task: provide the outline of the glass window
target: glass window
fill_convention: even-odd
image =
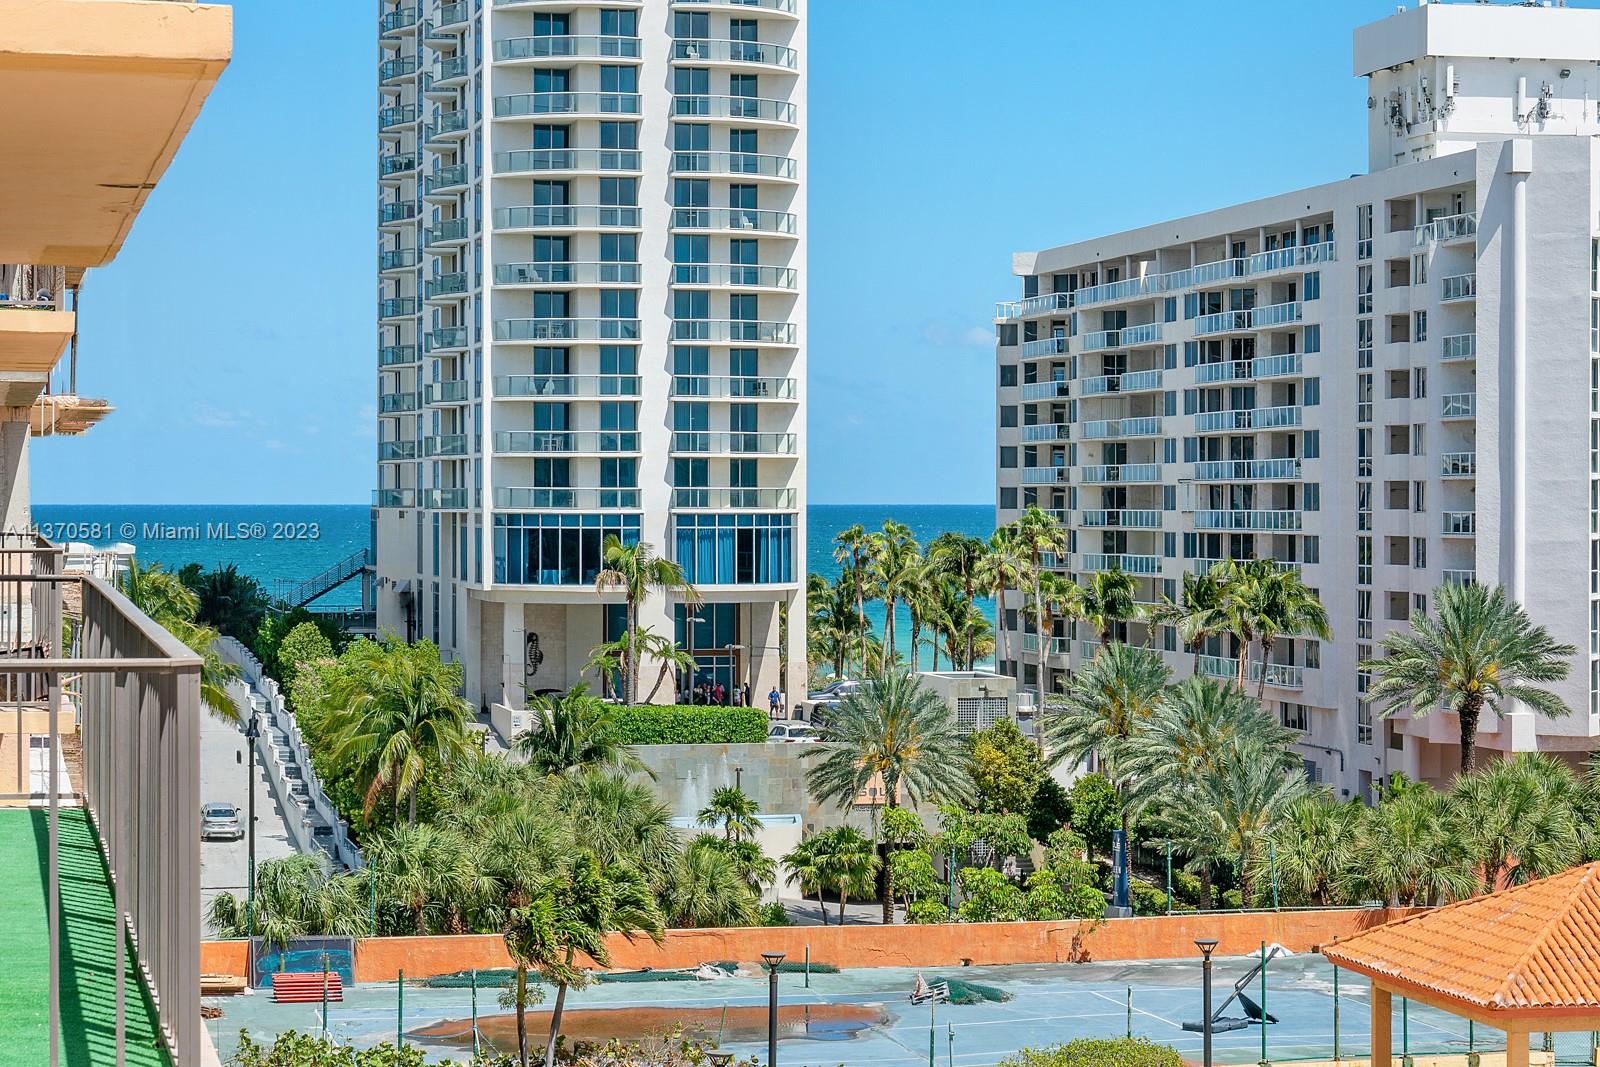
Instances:
[[[638,262],[637,234],[617,234],[605,233],[600,235],[600,262]]]
[[[640,516],[627,514],[519,513],[497,513],[494,517],[494,581],[509,584],[546,585],[591,585],[603,565],[603,543],[606,536],[616,536],[625,544],[636,544],[640,538]]]
[[[729,198],[728,207],[742,209],[754,209],[758,207],[757,194],[757,186],[750,184],[730,184],[728,191]]]
[[[603,401],[599,405],[601,430],[617,430],[632,431],[637,430],[637,405],[630,401]]]
[[[759,319],[758,298],[755,294],[745,294],[735,293],[729,295],[729,318],[733,320],[748,321],[754,321]]]
[[[679,234],[674,237],[674,263],[683,264],[702,264],[710,262],[709,249],[709,238],[699,235]]]
[[[736,153],[758,153],[758,143],[757,130],[729,129],[728,151]]]
[[[638,317],[638,290],[611,290],[600,290],[601,317],[615,319],[632,319]]]
[[[708,486],[708,461],[704,459],[679,459],[673,460],[673,486],[691,488]]]
[[[674,14],[673,32],[676,39],[704,39],[710,36],[708,14],[703,12],[678,12]]]
[[[684,152],[709,150],[710,145],[710,127],[704,124],[688,123],[673,123],[674,150]]]
[[[600,125],[600,144],[603,149],[612,149],[633,150],[638,148],[638,124],[633,122],[602,121]]]
[[[703,585],[789,582],[794,578],[794,516],[757,514],[679,514],[675,520],[674,557],[692,583]]]
[[[570,71],[562,69],[536,69],[534,73],[533,86],[534,92],[539,93],[568,92],[570,87]]]
[[[600,204],[606,206],[637,206],[637,178],[600,178]]]
[[[679,401],[673,404],[673,430],[680,432],[702,432],[709,429],[709,404],[700,401],[688,402]]]
[[[615,36],[634,37],[638,36],[637,21],[638,12],[633,9],[602,9],[600,13],[601,36]],[[567,17],[562,15],[562,20]]]
[[[707,207],[710,203],[709,191],[710,187],[709,181],[704,179],[679,179],[674,180],[674,207]],[[739,206],[734,203],[729,206]]]
[[[750,74],[730,74],[729,79],[729,95],[734,97],[753,98],[758,97],[758,79],[756,75]]]
[[[638,351],[635,346],[605,345],[600,347],[600,370],[603,375],[637,375],[637,361]]]
[[[602,92],[613,93],[633,94],[638,92],[637,66],[625,66],[603,65],[600,69],[600,83]]]
[[[535,13],[533,21],[533,32],[535,36],[563,36],[569,33],[569,16],[565,13]]]
[[[569,190],[568,183],[563,181],[534,181],[533,186],[533,204],[541,206],[548,205],[565,205],[569,203],[568,194]]]
[[[709,350],[701,346],[677,346],[673,349],[674,367],[674,374],[680,376],[706,376],[709,372]]]
[[[682,96],[686,95],[701,96],[709,95],[709,81],[710,73],[708,68],[679,67],[674,69],[674,94]]]
[[[569,127],[561,125],[537,124],[533,127],[532,140],[532,148],[537,149],[566,149],[569,145],[568,137]]]

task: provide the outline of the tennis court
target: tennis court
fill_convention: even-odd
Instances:
[[[923,971],[929,982],[942,976],[997,987],[1010,996],[1006,1001],[932,1007],[912,1004],[907,997],[918,971],[904,968],[856,969],[836,974],[780,975],[780,1061],[783,1067],[910,1066],[929,1063],[931,1033],[934,1062],[949,1067],[984,1067],[1023,1047],[1046,1045],[1082,1037],[1146,1036],[1198,1060],[1202,1037],[1181,1027],[1201,1017],[1201,966],[1197,961],[1026,965]],[[766,978],[753,975],[701,981],[600,984],[568,996],[569,1010],[589,1028],[609,1025],[613,1036],[632,1038],[663,1030],[662,1020],[689,1018],[706,1035],[740,1056],[765,1055]],[[394,981],[346,988],[346,1001],[329,1007],[328,1030],[339,1039],[362,1047],[395,1038],[400,1031],[435,1057],[470,1058],[474,994],[468,989],[406,986],[402,1008]],[[1268,967],[1264,1008],[1280,1022],[1265,1027],[1266,1058],[1276,1064],[1335,1055],[1334,969],[1318,955],[1274,959]],[[1429,1008],[1396,1002],[1395,1045],[1413,1054],[1500,1050],[1504,1036]],[[317,1034],[322,1026],[321,1005],[274,1005],[267,992],[216,1001],[226,1015],[209,1023],[225,1061],[242,1026],[261,1038],[292,1028]],[[1368,1052],[1369,1004],[1367,982],[1345,973],[1338,982],[1338,1053],[1350,1057]],[[1263,1059],[1263,1028],[1254,1024],[1213,1037],[1217,1063],[1254,1064]],[[497,986],[475,993],[481,1038],[503,1047],[515,1043],[497,1000]],[[1256,961],[1250,958],[1218,958],[1214,976],[1214,1003],[1219,1006]],[[1554,1037],[1560,1063],[1593,1063],[1591,1034],[1564,1034]],[[546,1005],[530,1014],[529,1033],[541,1039],[547,1030]],[[1250,987],[1252,999],[1263,1001],[1259,978]],[[1227,1014],[1244,1016],[1237,1003]]]

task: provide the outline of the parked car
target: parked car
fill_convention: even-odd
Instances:
[[[767,738],[767,743],[786,743],[813,742],[820,739],[817,730],[810,724],[798,722],[773,724]]]
[[[839,679],[816,691],[808,693],[808,700],[821,703],[837,703],[861,687],[862,683],[857,680]]]
[[[215,802],[202,805],[201,840],[239,840],[245,836],[245,829],[239,815],[239,809],[231,804]]]

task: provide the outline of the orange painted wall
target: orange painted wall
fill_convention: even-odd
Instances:
[[[202,941],[200,953],[200,972],[207,974],[227,974],[241,976],[246,974],[248,954],[248,943],[243,940],[227,940],[225,941]]]
[[[803,960],[807,945],[814,961],[854,967],[908,966],[929,967],[1073,961],[1115,961],[1196,957],[1195,937],[1218,937],[1220,955],[1239,955],[1256,951],[1263,940],[1301,953],[1410,913],[1405,910],[1342,910],[1239,914],[1189,914],[1109,920],[1098,923],[1060,922],[879,926],[748,928],[670,931],[660,947],[643,938],[633,944],[617,936],[610,942],[614,968],[689,967],[714,960],[757,961],[762,951],[784,951],[792,961]],[[358,942],[355,965],[356,981],[391,981],[400,969],[413,978],[466,970],[507,967],[511,964],[499,935],[367,938]],[[243,973],[243,942],[207,942],[202,948],[202,970]]]

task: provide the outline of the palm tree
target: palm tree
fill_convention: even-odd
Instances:
[[[254,638],[270,604],[269,598],[255,579],[239,572],[235,563],[229,563],[216,569],[196,573],[191,587],[199,600],[195,620],[214,627],[222,633],[246,642]]]
[[[1068,542],[1067,532],[1055,517],[1033,505],[1029,505],[1014,524],[1019,542],[1027,553],[1028,563],[1027,572],[1032,592],[1032,604],[1036,607],[1042,603],[1041,579],[1045,554],[1058,555],[1065,552]],[[1037,682],[1037,706],[1042,709],[1045,703],[1045,681],[1042,657]]]
[[[1545,716],[1560,717],[1572,711],[1558,695],[1536,684],[1565,680],[1576,648],[1555,642],[1545,627],[1535,625],[1521,606],[1507,598],[1502,588],[1473,584],[1442,586],[1433,593],[1437,619],[1420,610],[1411,615],[1409,633],[1394,631],[1381,640],[1382,658],[1361,663],[1361,668],[1372,672],[1374,682],[1365,699],[1382,706],[1385,716],[1403,710],[1421,718],[1443,703],[1459,716],[1461,771],[1475,768],[1475,737],[1483,709],[1498,713],[1505,698],[1519,701]]]
[[[862,897],[874,891],[880,860],[873,843],[853,827],[847,825],[825,830],[819,836],[817,862],[823,883],[837,893],[839,898],[838,925],[844,925],[846,905],[851,896]],[[886,907],[892,919],[893,900],[886,901]]]
[[[679,648],[673,641],[646,628],[639,632],[641,655],[656,659],[661,665],[656,681],[645,700],[647,704],[654,703],[657,693],[669,677],[674,674],[683,679],[692,679],[699,665],[691,653]]]
[[[590,651],[590,656],[581,669],[581,673],[595,672],[600,681],[602,697],[608,699],[615,695],[613,691],[614,681],[625,669],[625,650],[628,644],[628,638],[624,637],[594,646]]]
[[[867,558],[872,546],[872,535],[868,535],[861,524],[855,524],[835,534],[833,558],[841,567],[840,581],[844,582],[847,575],[849,587],[854,595],[857,618],[856,632],[861,644],[861,661],[864,674],[867,657],[865,640],[868,630],[865,612],[865,590]]]
[[[364,809],[369,816],[384,790],[392,790],[397,811],[401,796],[409,800],[408,822],[415,823],[417,790],[429,770],[438,770],[469,748],[468,725],[473,719],[472,707],[458,695],[462,680],[462,666],[441,662],[437,648],[427,641],[408,646],[399,643],[362,641],[351,647],[341,659],[342,670],[332,679],[325,699],[333,741],[333,759],[355,768],[365,790]]]
[[[1243,740],[1254,742],[1267,751],[1286,750],[1297,736],[1244,692],[1229,683],[1202,676],[1188,678],[1169,687],[1158,702],[1148,728],[1132,736],[1127,747],[1125,773],[1171,782],[1191,781],[1204,774],[1216,774],[1218,754],[1228,746]]]
[[[328,875],[314,856],[295,855],[259,864],[256,872],[253,916],[247,916],[244,905],[229,892],[219,893],[208,906],[207,921],[221,938],[244,938],[252,921],[255,933],[269,946],[284,950],[291,940],[314,935],[365,936],[368,931],[365,878],[348,874]]]
[[[442,916],[463,904],[468,852],[465,840],[454,830],[429,823],[397,825],[369,843],[368,852],[377,880],[388,897],[410,912],[417,937],[429,933],[429,916]]]
[[[586,773],[598,770],[617,770],[648,773],[648,768],[621,739],[620,727],[612,706],[589,694],[586,683],[579,683],[566,694],[532,699],[530,709],[536,722],[515,736],[512,748],[542,775]]]
[[[862,647],[861,619],[857,612],[851,576],[843,573],[837,582],[830,583],[820,575],[810,574],[807,581],[807,627],[808,659],[815,663],[832,662],[834,677],[845,677],[848,662]]]
[[[1577,864],[1582,857],[1581,815],[1574,802],[1579,791],[1576,777],[1564,761],[1550,755],[1524,752],[1456,777],[1451,793],[1458,809],[1460,832],[1488,891],[1557,873]]]
[[[158,563],[143,567],[132,559],[122,577],[121,590],[133,604],[201,659],[200,694],[202,703],[216,718],[236,723],[241,721],[240,712],[227,691],[228,683],[241,675],[238,665],[223,659],[217,649],[218,630],[195,621],[199,606],[198,597],[175,576],[163,570]]]
[[[1367,808],[1358,800],[1334,804],[1325,793],[1304,797],[1292,804],[1269,835],[1273,872],[1292,897],[1320,906],[1346,903],[1340,883],[1354,862],[1366,822]],[[1257,852],[1258,876],[1262,873],[1259,869],[1262,854]]]
[[[732,843],[752,840],[760,829],[759,804],[736,786],[722,786],[714,791],[709,804],[698,812],[697,821],[700,826],[722,826],[725,841]]]
[[[925,558],[918,556],[912,571],[901,584],[900,595],[908,610],[911,624],[911,649],[910,662],[914,669],[920,669],[920,650],[924,628],[932,623],[931,643],[933,647],[933,669],[937,671],[938,643],[939,598],[944,582]]]
[[[982,539],[957,532],[943,532],[931,542],[927,556],[935,572],[958,584],[967,603],[974,602],[989,548]],[[974,660],[974,649],[968,642],[965,652],[964,661],[969,671]]]
[[[788,870],[787,884],[798,884],[802,894],[815,893],[822,922],[827,925],[828,919],[823,897],[825,886],[825,872],[823,868],[823,846],[826,842],[822,834],[814,834],[805,838],[781,859]]]
[[[1093,627],[1098,638],[1101,654],[1110,645],[1114,629],[1121,623],[1138,618],[1140,609],[1135,598],[1135,578],[1119,569],[1092,573],[1082,595],[1081,617]]]
[[[1098,755],[1104,775],[1117,793],[1124,837],[1128,834],[1132,810],[1160,781],[1131,774],[1131,744],[1149,729],[1169,680],[1169,672],[1158,653],[1116,641],[1075,672],[1068,683],[1064,699],[1051,705],[1051,714],[1045,725],[1051,766],[1065,760],[1077,764],[1092,754]]]
[[[921,557],[918,544],[908,526],[893,520],[885,520],[881,533],[871,535],[870,565],[875,585],[886,605],[884,632],[879,670],[887,670],[891,659],[896,653],[897,606],[904,597],[915,588],[920,572]],[[915,649],[911,661],[915,664]]]
[[[710,835],[700,835],[690,842],[675,872],[672,889],[667,899],[673,924],[677,928],[750,926],[755,924],[756,889],[765,881],[770,881],[775,872],[775,865],[763,856],[753,842],[739,842],[755,849],[755,857],[738,855],[728,842]],[[741,870],[741,857],[750,867]]]
[[[536,986],[529,987],[528,972],[555,941],[569,939],[567,935],[579,936],[581,931],[554,930],[558,921],[548,901],[520,905],[511,911],[503,931],[503,938],[514,972],[508,999],[516,1014],[517,1044],[517,1063],[522,1067],[529,1066],[529,1049],[526,1024],[526,1009],[531,1004],[542,1002],[543,992]]]
[[[1267,667],[1276,638],[1280,636],[1295,637],[1310,635],[1325,640],[1331,637],[1327,613],[1314,591],[1305,585],[1299,573],[1292,570],[1276,569],[1264,583],[1266,596],[1258,622],[1258,637],[1262,652],[1262,671],[1258,683],[1257,700],[1262,699],[1267,676]]]
[[[625,865],[642,872],[656,892],[665,892],[670,883],[672,870],[682,851],[681,835],[672,824],[670,811],[656,796],[650,784],[611,772],[565,777],[555,781],[554,806],[571,828],[573,838],[608,866]]]
[[[615,535],[606,535],[602,547],[603,565],[595,579],[596,591],[620,590],[624,595],[626,610],[625,634],[632,638],[637,632],[638,609],[654,590],[677,595],[687,608],[700,604],[700,596],[678,563],[655,555],[650,544],[642,541],[625,544]],[[639,661],[631,645],[625,652],[624,701],[630,705],[637,703]]]
[[[978,567],[978,582],[997,602],[997,651],[1002,664],[1010,659],[1005,621],[1004,597],[1007,590],[1021,587],[1027,567],[1028,553],[1017,532],[1014,524],[997,529],[988,543],[987,550]]]
[[[1186,651],[1190,652],[1193,658],[1192,673],[1199,673],[1199,658],[1206,639],[1217,630],[1220,620],[1220,608],[1224,594],[1225,578],[1221,565],[1213,565],[1210,572],[1199,575],[1189,572],[1183,573],[1180,597],[1177,603],[1162,595],[1158,604],[1148,611],[1152,646],[1157,626],[1161,624],[1173,626]]]
[[[1402,776],[1393,776],[1398,780],[1384,790],[1378,805],[1368,814],[1353,863],[1349,866],[1339,888],[1347,899],[1380,899],[1399,906],[1425,906],[1442,904],[1470,896],[1479,881],[1462,836],[1457,830],[1450,797],[1423,784],[1405,782]]]
[[[1059,612],[1071,618],[1082,617],[1084,598],[1082,589],[1063,575],[1047,572],[1038,577],[1034,587],[1038,598],[1034,603],[1034,623],[1037,648],[1037,671],[1042,682],[1041,692],[1048,688],[1047,673],[1047,656],[1053,640],[1055,618]]]
[[[1238,662],[1236,684],[1241,691],[1246,687],[1249,651],[1255,638],[1270,623],[1274,584],[1278,569],[1272,560],[1226,560],[1224,592],[1218,615],[1223,628],[1235,637]]]

